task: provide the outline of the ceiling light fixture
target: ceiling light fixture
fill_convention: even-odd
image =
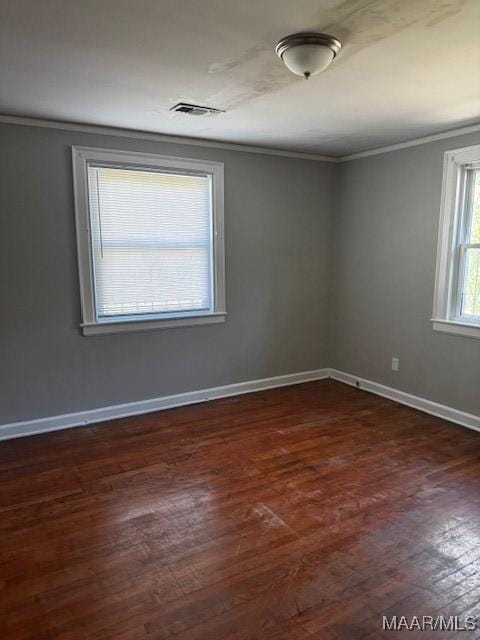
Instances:
[[[311,75],[315,75],[326,69],[341,49],[341,42],[336,38],[327,34],[312,32],[303,32],[290,35],[283,38],[278,42],[275,49],[277,54],[291,72],[297,75],[303,75],[307,80]]]

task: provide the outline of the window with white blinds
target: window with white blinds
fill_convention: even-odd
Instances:
[[[135,328],[149,328],[222,321],[224,317],[223,230],[223,168],[220,164],[179,159],[76,148],[74,152],[75,186],[84,334],[131,330]]]

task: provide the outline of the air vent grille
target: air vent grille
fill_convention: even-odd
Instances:
[[[204,116],[208,115],[210,116],[219,114],[224,112],[222,110],[210,107],[203,106],[179,102],[169,110],[176,113],[188,115],[199,116]]]

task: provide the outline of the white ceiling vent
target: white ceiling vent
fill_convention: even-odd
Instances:
[[[217,115],[224,112],[222,110],[210,107],[203,106],[179,102],[169,110],[176,113],[188,115],[199,116],[207,116]]]

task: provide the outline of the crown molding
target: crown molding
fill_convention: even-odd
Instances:
[[[77,123],[4,114],[0,114],[0,123],[13,124],[17,125],[48,128],[101,135],[105,135],[142,140],[148,140],[167,143],[223,149],[251,153],[262,154],[324,162],[338,162],[339,158],[323,155],[297,152],[280,149],[224,142],[215,140],[192,138],[184,136],[176,136],[137,130]]]
[[[392,145],[342,156],[334,159],[338,162],[343,162],[381,154],[406,148],[425,144],[436,141],[462,135],[474,133],[480,131],[480,123],[477,124],[455,129],[410,140]]]
[[[215,140],[170,135],[145,131],[61,121],[4,114],[0,114],[0,123],[4,123],[25,126],[39,127],[102,135],[106,135],[141,140],[148,140],[168,143],[244,152],[333,163],[340,163],[386,153],[441,140],[473,133],[480,131],[480,123],[435,134],[430,135],[391,145],[341,156],[334,156],[297,152],[281,149],[236,143],[231,143]]]

